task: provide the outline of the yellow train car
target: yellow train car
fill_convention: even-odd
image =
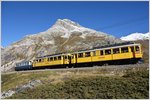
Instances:
[[[61,54],[57,55],[53,55],[41,57],[37,57],[33,62],[33,68],[36,68],[34,69],[39,68],[49,68],[59,66],[60,67],[67,66],[71,63],[69,59],[70,57],[70,55],[68,54]]]
[[[110,64],[114,63],[115,64],[119,62],[122,63],[130,61],[128,62],[133,63],[134,63],[138,61],[140,59],[142,59],[143,53],[142,55],[141,45],[139,44],[125,44],[127,45],[116,46],[112,46],[106,47],[90,50],[81,51],[73,53],[72,52],[72,56],[71,61],[72,65],[82,65],[82,67],[85,63],[85,65],[90,64],[88,65],[99,64],[97,65],[112,63]]]
[[[142,58],[143,54],[142,55],[141,45],[139,44],[129,44],[131,45],[126,45],[118,46],[110,47],[99,49],[94,50],[97,52],[98,52],[100,53],[96,53],[96,55],[91,58],[93,58],[92,61],[103,61],[114,60],[129,59],[133,59],[131,58],[135,59]]]

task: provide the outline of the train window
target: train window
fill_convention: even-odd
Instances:
[[[113,48],[113,54],[116,54],[120,53],[119,50],[119,48],[115,48],[114,50]]]
[[[50,58],[47,58],[47,61],[50,61]]]
[[[87,57],[91,56],[90,52],[85,52],[85,57]]]
[[[131,52],[134,52],[134,47],[129,47],[131,48]]]
[[[125,47],[121,48],[121,53],[125,53],[128,52],[128,47]]]
[[[100,55],[104,55],[103,50],[100,50]]]
[[[139,51],[139,46],[135,46],[135,50],[138,51]]]
[[[105,55],[107,55],[111,54],[111,49],[107,49],[109,50],[105,50]]]
[[[41,62],[41,59],[39,59],[39,62]]]
[[[72,55],[71,57],[73,60],[74,56],[74,55]]]
[[[52,58],[51,56],[50,61],[53,61],[53,57]]]
[[[93,56],[96,56],[96,51],[93,51]]]
[[[67,59],[67,56],[65,56],[65,59]]]
[[[80,58],[83,57],[83,53],[78,53],[78,57]]]
[[[42,59],[42,62],[44,62],[44,59]]]
[[[58,60],[61,60],[61,56],[58,56]]]
[[[57,57],[54,57],[54,60],[57,60]]]

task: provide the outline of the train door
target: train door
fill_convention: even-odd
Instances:
[[[64,55],[63,58],[63,64],[71,64],[71,56],[68,55]]]
[[[63,57],[63,64],[65,65],[67,60],[67,56],[65,54]]]
[[[68,55],[68,62],[70,66],[71,63],[71,56]]]
[[[72,54],[71,57],[71,64],[75,64],[76,63],[75,60],[75,54]]]
[[[75,54],[75,64],[77,64],[77,54]]]
[[[135,58],[135,47],[133,46],[129,47],[131,48],[131,53],[132,51],[133,58]]]

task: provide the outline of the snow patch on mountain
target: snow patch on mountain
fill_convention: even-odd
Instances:
[[[124,36],[119,39],[126,41],[131,41],[140,40],[144,40],[149,39],[150,32],[149,34],[149,32],[144,34],[142,33],[141,33],[135,32],[137,33],[133,33],[127,36]]]

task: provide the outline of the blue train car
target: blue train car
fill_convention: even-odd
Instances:
[[[24,61],[20,63],[17,63],[15,69],[16,71],[27,70],[31,70],[32,68],[32,62],[30,61]]]

